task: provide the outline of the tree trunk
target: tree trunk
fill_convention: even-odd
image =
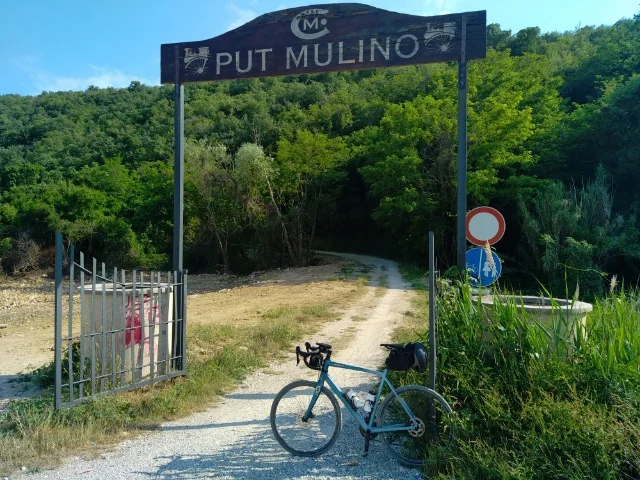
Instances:
[[[277,215],[283,231],[283,237],[284,241],[291,259],[295,265],[298,265],[296,258],[290,239],[285,223],[279,208],[275,200],[271,184],[267,178],[267,184],[269,191],[272,204]]]
[[[226,240],[223,242],[221,235],[217,226],[217,223],[214,215],[211,213],[211,222],[213,231],[221,251],[223,259],[223,274],[229,274],[230,272],[228,254]]]

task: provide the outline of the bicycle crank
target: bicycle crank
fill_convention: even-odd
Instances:
[[[412,430],[408,430],[408,434],[414,438],[418,438],[423,436],[425,432],[425,423],[419,418],[414,419],[418,422],[418,426],[416,429]]]
[[[361,427],[359,427],[360,434],[364,437],[365,437],[366,433],[365,429],[364,429]],[[372,440],[377,437],[378,433],[371,433],[370,437]]]

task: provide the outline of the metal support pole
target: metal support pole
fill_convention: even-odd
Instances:
[[[460,271],[464,271],[466,267],[465,254],[466,256],[466,225],[465,221],[466,217],[467,201],[467,71],[466,48],[466,16],[462,15],[461,56],[458,71],[458,134],[457,199],[457,265]]]
[[[184,193],[184,86],[179,83],[175,83],[175,122],[174,126],[175,130],[174,179],[174,221],[173,244],[173,270],[180,272],[183,268],[183,217],[184,203],[183,199]]]
[[[55,352],[55,381],[54,406],[57,411],[61,406],[62,380],[62,289],[63,246],[63,241],[61,231],[56,231],[55,236],[55,340],[55,344],[54,348]],[[71,349],[69,349],[69,354],[71,358]],[[70,385],[71,390],[74,385]]]
[[[437,357],[436,346],[436,307],[435,284],[435,257],[434,236],[434,232],[430,231],[429,234],[429,276],[428,280],[429,296],[429,368],[430,388],[435,390],[436,376],[436,361]]]
[[[435,391],[436,377],[436,362],[437,358],[436,331],[436,309],[435,280],[435,255],[434,234],[431,230],[429,233],[429,277],[428,281],[429,293],[429,387]],[[430,434],[432,439],[437,439],[438,432],[436,428],[437,422],[435,405],[432,398],[429,403],[430,417],[429,426],[430,424]]]
[[[174,197],[174,221],[173,244],[173,271],[179,273],[183,271],[183,223],[184,201],[184,86],[180,81],[178,44],[175,48],[175,72],[174,97]],[[174,318],[184,319],[185,302],[186,292],[184,292],[184,285],[180,282],[176,282],[176,310],[174,314]],[[180,358],[184,357],[183,341],[185,324],[183,320],[179,325],[180,330],[173,340],[176,346],[176,355]]]

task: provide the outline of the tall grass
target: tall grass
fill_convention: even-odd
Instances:
[[[567,333],[567,319],[560,307],[553,325],[542,325],[512,302],[483,305],[473,297],[467,283],[440,281],[438,297],[438,365],[437,389],[451,402],[457,416],[457,440],[452,450],[426,452],[431,461],[425,472],[429,478],[484,479],[640,479],[640,301],[637,291],[621,292],[595,301],[584,332]],[[403,380],[408,383],[429,383],[425,375],[410,373]],[[423,312],[426,327],[426,307]]]
[[[640,376],[640,296],[638,291],[623,291],[617,294],[613,294],[603,299],[598,299],[594,304],[594,308],[587,329],[587,340],[585,348],[581,350],[584,360],[600,371],[605,377],[613,379],[624,379],[628,377],[638,380]]]

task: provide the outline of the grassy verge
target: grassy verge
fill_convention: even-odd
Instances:
[[[266,364],[276,353],[285,351],[294,342],[315,331],[325,322],[338,319],[338,313],[333,305],[311,304],[297,307],[275,308],[264,312],[262,322],[257,326],[227,325],[193,326],[188,329],[188,353],[187,376],[140,390],[103,398],[69,409],[52,411],[53,399],[50,393],[39,398],[12,402],[6,411],[0,413],[0,477],[24,467],[30,472],[57,465],[62,458],[71,455],[95,455],[122,440],[167,421],[204,409],[214,403],[216,396],[227,391],[251,371]],[[366,280],[351,281],[348,293],[342,295],[340,303],[348,302],[363,291]],[[37,372],[40,382],[52,381],[53,365]]]
[[[374,266],[370,264],[364,264],[356,262],[350,261],[342,266],[340,270],[340,277],[345,280],[352,279],[365,279],[369,280]]]
[[[622,293],[596,300],[586,325],[587,341],[564,340],[573,343],[564,349],[550,348],[541,327],[515,306],[484,307],[472,298],[468,285],[440,280],[438,299],[438,364],[437,389],[452,404],[457,416],[456,444],[449,451],[425,451],[430,461],[425,473],[428,478],[457,479],[639,479],[640,472],[640,305],[638,292]],[[413,372],[397,376],[399,382],[427,384],[427,376]],[[427,314],[425,293],[419,309],[423,342],[427,339]],[[399,332],[401,340],[415,340],[414,333]]]

